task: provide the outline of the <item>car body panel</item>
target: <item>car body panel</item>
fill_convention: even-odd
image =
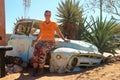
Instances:
[[[53,51],[52,50],[51,56],[50,71],[53,72],[63,73],[66,72],[67,69],[71,70],[72,69],[75,67],[85,66],[89,67],[90,66],[94,66],[99,65],[102,60],[102,55],[94,53],[88,53],[84,51],[80,51],[72,48],[68,48],[63,47],[59,48],[58,48]],[[77,59],[77,63],[75,65],[75,62],[72,62],[75,57]],[[71,64],[74,63],[74,66]]]

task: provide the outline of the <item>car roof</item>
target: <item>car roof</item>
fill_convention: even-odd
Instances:
[[[20,19],[16,21],[19,22],[27,22],[25,21],[29,22],[30,20],[30,22],[35,21],[41,21],[43,20],[33,19]]]

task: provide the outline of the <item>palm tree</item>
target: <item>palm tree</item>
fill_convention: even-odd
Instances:
[[[87,18],[87,17],[84,19],[79,21],[78,24],[77,30],[77,34],[75,39],[80,40],[84,40],[84,36],[86,33],[87,28],[88,30],[88,26],[85,26]]]
[[[86,34],[84,35],[86,40],[91,43],[97,46],[99,50],[99,53],[100,51],[103,55],[104,52],[109,52],[113,54],[117,53],[115,51],[116,46],[113,44],[114,39],[112,38],[114,35],[119,33],[120,32],[120,28],[118,28],[116,21],[113,21],[112,19],[107,22],[106,19],[102,22],[103,21],[98,18],[97,20],[94,20],[94,18],[92,18],[92,23],[90,24],[89,22],[87,25],[89,28],[89,30],[86,30]]]
[[[59,17],[58,22],[61,23],[64,31],[63,32],[65,33],[63,33],[67,38],[71,39],[75,39],[75,35],[77,34],[77,26],[79,25],[77,25],[80,20],[78,19],[82,19],[82,11],[79,6],[79,1],[77,2],[74,1],[76,0],[72,1],[74,0],[66,0],[64,3],[62,0],[60,4],[59,2],[59,7],[57,8],[58,12],[57,16]]]

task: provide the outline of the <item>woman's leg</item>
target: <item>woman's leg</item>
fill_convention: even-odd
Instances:
[[[35,76],[36,76],[36,75],[38,72],[38,63],[33,63],[33,74],[31,75]]]
[[[33,63],[33,67],[34,69],[38,68],[38,63]]]
[[[52,42],[47,42],[43,43],[43,45],[40,51],[39,64],[39,68],[41,69],[41,73],[45,72],[43,71],[45,63],[46,63],[47,54],[50,54],[50,52],[53,48],[54,47],[54,43]]]
[[[38,61],[39,63],[39,57],[40,47],[41,45],[39,41],[35,46],[35,48],[33,54],[32,60],[33,64],[33,76],[36,76],[38,72],[39,65]]]

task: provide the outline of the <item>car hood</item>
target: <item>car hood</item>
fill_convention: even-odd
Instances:
[[[62,47],[75,49],[81,52],[88,53],[99,53],[98,50],[98,48],[94,45],[84,41],[76,40],[70,40],[70,42],[68,43],[64,42],[62,39],[58,38],[56,38],[56,46],[57,48]]]

